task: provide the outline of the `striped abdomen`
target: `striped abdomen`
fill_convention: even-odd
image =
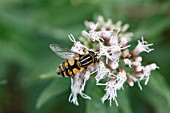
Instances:
[[[71,59],[66,61],[59,65],[57,73],[62,76],[64,77],[71,76],[75,75],[76,73],[81,71],[80,64],[79,66],[79,61],[74,58],[75,59]]]
[[[81,72],[85,69],[87,69],[93,62],[94,64],[94,57],[90,54],[86,54],[88,55],[78,55],[80,56],[66,61],[61,64],[60,65],[57,72],[58,74],[64,77],[71,76],[75,75],[76,73]]]

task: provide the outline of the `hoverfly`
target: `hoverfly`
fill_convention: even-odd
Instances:
[[[81,54],[77,53],[65,48],[63,48],[56,44],[50,44],[50,47],[53,52],[54,52],[60,57],[64,59],[65,59],[65,61],[59,65],[58,69],[57,70],[57,74],[61,76],[66,77],[70,76],[72,77],[78,73],[81,72],[86,71],[86,69],[87,69],[97,61],[97,54],[95,52],[88,50],[85,48],[83,48],[83,50],[84,54]]]

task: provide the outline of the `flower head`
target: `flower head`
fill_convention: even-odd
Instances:
[[[90,54],[87,52],[91,51],[95,52],[98,56],[95,56],[97,60],[95,64],[89,67],[81,72],[76,74],[71,80],[71,93],[69,99],[69,101],[79,106],[78,102],[77,95],[82,95],[80,96],[86,99],[91,99],[90,97],[83,93],[86,82],[89,78],[93,79],[93,75],[96,80],[96,85],[100,86],[104,84],[106,93],[101,99],[103,103],[107,100],[109,100],[111,105],[113,100],[118,107],[118,103],[116,99],[118,95],[117,94],[118,91],[123,89],[124,84],[128,83],[132,87],[136,82],[141,90],[142,88],[140,81],[145,79],[145,86],[148,82],[150,77],[151,71],[158,69],[159,67],[154,63],[147,65],[146,66],[142,65],[142,57],[138,55],[142,52],[146,52],[148,53],[153,50],[149,48],[154,44],[148,44],[142,37],[141,41],[139,40],[137,45],[132,51],[128,48],[130,47],[129,43],[132,39],[133,33],[127,31],[129,27],[129,24],[122,25],[121,21],[116,22],[118,23],[113,23],[111,19],[104,21],[104,17],[100,16],[99,15],[97,23],[93,22],[85,21],[85,25],[87,29],[82,31],[82,35],[80,39],[81,42],[75,40],[74,36],[69,34],[69,38],[74,44],[70,50],[81,55],[86,54]],[[85,48],[88,51],[84,51]]]
[[[92,99],[87,95],[83,93],[86,81],[88,80],[90,75],[89,71],[88,70],[84,76],[83,77],[81,73],[75,74],[77,75],[72,78],[71,79],[71,93],[69,97],[69,101],[75,104],[75,105],[79,105],[77,98],[77,95],[80,94],[82,98],[83,97],[85,99],[90,99],[88,100]]]

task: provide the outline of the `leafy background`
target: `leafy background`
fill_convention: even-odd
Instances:
[[[169,75],[170,71],[170,64],[169,60],[170,56],[170,0],[104,0],[106,1],[98,0],[0,0],[0,113],[68,113],[66,112],[75,113],[112,113],[169,113],[170,109],[170,79]],[[70,82],[69,78],[57,78],[55,72],[58,65],[62,62],[60,58],[55,55],[49,48],[49,43],[58,43],[68,48],[70,48],[72,44],[68,39],[67,35],[71,33],[76,37],[81,36],[81,31],[85,29],[83,24],[84,20],[93,20],[95,21],[98,15],[103,15],[105,19],[112,18],[113,22],[120,20],[124,23],[130,23],[130,29],[128,30],[134,32],[134,39],[135,41],[143,35],[147,41],[154,44],[155,51],[154,51],[149,54],[142,54],[146,63],[156,62],[159,65],[160,69],[152,73],[148,86],[143,86],[143,91],[140,91],[136,84],[133,88],[126,85],[124,91],[119,91],[118,96],[119,108],[113,103],[112,107],[110,107],[108,102],[102,105],[100,98],[104,94],[103,90],[96,86],[94,79],[90,79],[87,83],[85,92],[92,97],[92,101],[85,100],[79,97],[80,106],[76,106],[68,102],[68,97],[70,93]]]

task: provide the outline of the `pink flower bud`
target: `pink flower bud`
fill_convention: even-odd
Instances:
[[[159,69],[159,67],[154,63],[150,64],[151,71],[152,70]]]
[[[134,62],[136,61],[132,62],[132,66],[141,66],[141,62],[136,62],[138,61]]]
[[[121,32],[125,32],[129,27],[129,24],[126,24],[122,27]]]
[[[141,72],[142,71],[144,67],[142,66],[138,66],[135,68],[135,72]]]
[[[136,57],[134,60],[137,62],[141,62],[142,61],[142,57],[138,56],[140,57]]]
[[[120,39],[120,43],[124,46],[126,46],[128,42],[127,38],[123,37]]]
[[[126,66],[127,64],[130,68],[132,64],[131,60],[130,60],[126,58],[124,59],[123,60]]]
[[[134,84],[133,80],[129,79],[128,82],[128,83],[131,87],[135,85]]]
[[[82,34],[84,37],[89,37],[89,34],[84,30],[83,29]]]
[[[103,23],[104,21],[104,20],[103,16],[99,15],[101,16],[98,16],[98,21],[99,23]]]
[[[117,69],[119,65],[118,62],[114,61],[115,62],[109,62],[109,67],[111,67],[111,69]]]

